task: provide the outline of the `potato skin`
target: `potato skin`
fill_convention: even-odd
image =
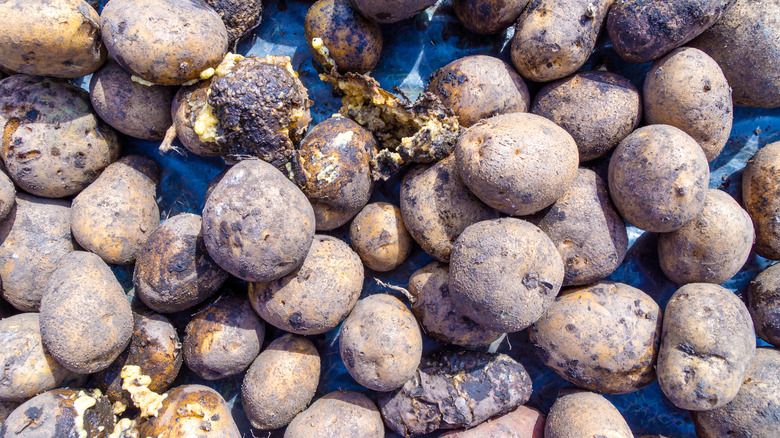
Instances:
[[[529,0],[453,0],[452,4],[456,15],[460,22],[470,31],[480,34],[492,34],[504,30],[515,22],[524,8],[528,5]]]
[[[726,404],[736,396],[756,350],[754,327],[748,311],[743,302],[732,292],[718,285],[702,283],[692,283],[681,287],[671,298],[665,310],[661,344],[656,369],[660,387],[669,400],[682,409],[700,411],[718,408]]]
[[[401,386],[414,375],[422,356],[422,336],[414,316],[402,302],[393,296],[380,294],[370,296],[358,302],[342,325],[339,340],[339,353],[347,371],[359,384],[376,391],[390,391]]]
[[[366,205],[354,218],[350,227],[350,244],[360,257],[366,267],[374,271],[383,272],[391,271],[401,265],[410,254],[413,243],[413,239],[405,227],[399,207],[385,202],[377,202]]]
[[[229,39],[229,45],[235,48],[240,40],[249,35],[254,29],[260,25],[262,18],[263,7],[262,0],[203,0],[207,4],[217,12],[226,28]]]
[[[188,151],[196,155],[204,157],[223,156],[227,154],[227,148],[216,142],[203,142],[194,130],[194,126],[201,111],[208,101],[208,91],[210,87],[211,80],[206,80],[191,86],[183,86],[176,92],[171,108],[171,115],[178,139]]]
[[[0,171],[0,221],[6,218],[15,205],[16,189],[13,182],[4,171]]]
[[[182,385],[168,391],[168,396],[163,401],[158,415],[141,424],[138,429],[141,437],[155,437],[159,436],[170,437],[229,438],[241,438],[242,436],[232,417],[230,408],[221,395],[213,389],[200,385]]]
[[[442,438],[480,438],[484,437],[499,438],[544,438],[544,434],[545,418],[540,412],[533,408],[524,406],[520,406],[513,411],[481,424],[472,429],[446,432],[439,437]]]
[[[780,188],[776,176],[780,168],[780,141],[765,146],[756,153],[746,164],[742,178],[742,203],[752,219],[756,235],[755,243],[753,249],[760,256],[774,260],[780,260],[780,225],[774,220],[780,213]]]
[[[608,436],[612,438],[634,438],[631,430],[619,411],[604,397],[595,393],[583,391],[576,392],[561,396],[555,401],[546,419],[544,434],[544,438],[567,438]]]
[[[51,0],[46,2],[21,0],[9,0],[0,5],[0,45],[3,49],[0,59],[0,67],[25,74],[66,78],[76,78],[95,72],[106,60],[106,50],[100,37],[99,16],[93,8],[82,0]]]
[[[714,189],[708,189],[704,207],[696,218],[681,228],[672,232],[658,235],[658,256],[661,267],[666,276],[678,284],[695,283],[708,283],[721,284],[733,277],[743,266],[749,257],[755,237],[753,224],[747,212],[727,193]]]
[[[255,360],[247,372],[242,385],[242,404],[252,427],[264,430],[277,429],[290,423],[294,417],[306,408],[314,396],[320,378],[320,357],[313,343],[302,336],[287,334],[272,342]]]
[[[705,53],[696,48],[678,48],[654,63],[646,77],[643,90],[645,119],[648,124],[663,124],[675,126],[686,132],[700,144],[709,161],[713,161],[721,152],[729,138],[733,121],[733,107],[730,86],[717,63]]]
[[[353,391],[340,390],[329,393],[314,402],[309,408],[297,415],[287,427],[284,434],[284,438],[320,438],[343,437],[385,438],[385,429],[380,412],[372,400],[364,395]]]
[[[620,143],[610,159],[608,174],[609,191],[613,201],[621,214],[628,222],[641,229],[653,232],[670,232],[680,228],[695,218],[703,208],[710,175],[706,156],[697,142],[683,131],[668,125],[650,125],[636,130]]]
[[[776,264],[769,267],[757,275],[755,279],[751,282],[747,291],[747,306],[755,326],[756,333],[760,338],[777,347],[780,346],[780,265]]]
[[[399,1],[395,0],[350,0],[352,5],[364,16],[380,23],[394,23],[411,17],[423,10],[436,3],[436,0],[403,0]]]

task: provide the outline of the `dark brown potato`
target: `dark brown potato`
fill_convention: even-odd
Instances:
[[[533,408],[524,406],[520,406],[515,410],[485,422],[471,429],[445,432],[439,438],[482,438],[486,437],[495,438],[544,438],[544,433],[545,419],[541,412]]]
[[[641,120],[642,108],[639,90],[627,79],[614,73],[599,71],[578,73],[547,85],[541,89],[534,99],[531,112],[549,119],[565,129],[576,142],[579,152],[580,162],[596,159],[609,153],[638,126]]]
[[[16,189],[13,182],[4,171],[0,171],[0,221],[6,218],[14,206],[15,205]]]
[[[437,2],[434,0],[350,0],[352,5],[363,15],[380,23],[394,23],[411,17]]]
[[[746,164],[742,178],[742,203],[752,219],[756,235],[755,243],[753,250],[760,256],[774,260],[780,260],[780,222],[775,221],[780,214],[780,184],[776,176],[780,170],[780,141],[765,146],[756,153]]]
[[[260,25],[262,18],[263,7],[262,0],[203,0],[215,10],[222,20],[226,28],[229,40],[229,45],[235,47],[240,40],[248,36],[254,29]]]
[[[413,239],[405,228],[400,209],[392,204],[381,202],[367,204],[354,219],[350,227],[350,244],[360,257],[366,267],[375,271],[384,272],[391,271],[402,264],[410,254],[413,243]]]
[[[210,80],[205,80],[194,85],[181,87],[175,96],[171,108],[171,114],[174,132],[169,131],[166,135],[166,139],[160,147],[162,152],[167,152],[174,138],[169,138],[175,134],[183,146],[190,152],[196,155],[206,157],[227,155],[227,148],[212,139],[206,142],[202,141],[194,129],[200,114],[208,102],[208,92],[211,82]]]
[[[214,262],[207,252],[202,235],[202,218],[194,214],[185,213],[169,218],[151,233],[139,252],[136,260],[133,280],[136,294],[149,308],[162,313],[171,313],[187,309],[202,302],[217,292],[229,275]]]
[[[503,354],[496,355],[468,350],[454,351],[444,351],[425,358],[413,377],[397,390],[380,394],[378,404],[387,425],[396,432],[404,436],[425,434],[441,429],[473,427],[494,416],[503,414],[528,401],[532,392],[532,382],[524,367],[513,359]]]
[[[183,385],[170,390],[167,397],[163,401],[157,416],[150,418],[139,426],[139,437],[161,437],[182,438],[186,437],[209,438],[243,438],[233,419],[229,406],[218,392],[208,387],[200,385]]]
[[[559,397],[553,405],[546,419],[544,434],[544,438],[598,437],[623,438],[634,438],[631,430],[619,411],[603,396],[591,392],[577,391]]]
[[[309,408],[297,415],[287,427],[284,434],[284,438],[321,438],[344,437],[379,438],[385,438],[385,429],[380,412],[372,400],[364,395],[356,392],[343,390],[329,393],[314,402]]]
[[[747,307],[751,314],[754,324],[756,332],[760,338],[777,347],[780,347],[780,265],[775,264],[757,275],[755,279],[751,282],[747,292]]]
[[[530,104],[530,96],[525,82],[509,64],[493,56],[473,55],[458,59],[435,71],[431,76],[427,90],[439,96],[446,107],[450,108],[457,115],[462,126],[468,127],[483,119],[514,112],[527,112]]]
[[[453,0],[452,4],[456,15],[461,23],[470,31],[480,34],[490,34],[497,33],[504,30],[511,25],[515,23],[521,12],[529,2],[529,0]]]

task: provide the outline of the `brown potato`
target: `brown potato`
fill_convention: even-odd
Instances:
[[[520,406],[513,411],[485,422],[472,429],[446,432],[439,437],[442,438],[482,438],[486,437],[497,438],[544,438],[545,417],[536,409],[524,406]]]
[[[226,28],[229,39],[229,45],[235,48],[240,40],[248,36],[254,29],[260,25],[262,18],[263,7],[262,0],[204,0],[207,4],[215,10],[222,20]]]
[[[753,250],[760,256],[774,260],[780,260],[780,222],[775,221],[780,214],[780,188],[776,176],[780,169],[780,141],[765,146],[756,153],[746,164],[742,178],[742,203],[752,219],[756,234],[755,243]]]
[[[21,403],[0,401],[0,428],[8,417]],[[0,431],[1,433],[1,428]]]
[[[13,182],[4,171],[0,171],[0,221],[6,218],[14,206],[15,205],[16,189]]]
[[[731,196],[721,190],[709,189],[706,195],[704,207],[696,218],[681,228],[672,232],[660,234],[658,238],[658,256],[661,267],[666,276],[678,284],[695,283],[709,283],[722,284],[738,273],[748,259],[755,239],[753,224],[749,215]]]
[[[434,0],[350,0],[352,5],[363,15],[380,23],[394,23],[411,17],[437,2]]]
[[[200,385],[181,385],[167,392],[167,397],[163,400],[157,416],[153,416],[138,426],[139,436],[146,437],[186,438],[190,437],[207,438],[243,438],[231,414],[231,408],[217,391],[208,387]]]
[[[313,398],[319,382],[320,370],[320,357],[313,343],[304,337],[291,334],[286,334],[272,342],[254,361],[244,377],[241,394],[243,407],[252,427],[264,430],[277,429],[290,423],[294,417],[304,410]]]
[[[385,438],[385,430],[381,415],[373,401],[364,395],[353,391],[340,390],[329,393],[314,402],[309,408],[297,415],[287,427],[284,434],[284,438],[321,438],[344,437],[379,438]]]
[[[172,147],[171,143],[174,139],[173,134],[177,136],[182,145],[190,152],[196,155],[206,157],[227,155],[227,148],[213,140],[205,142],[200,139],[199,135],[195,132],[194,127],[201,112],[208,102],[208,92],[211,81],[206,80],[191,86],[182,86],[174,97],[171,109],[171,116],[173,120],[173,126],[166,135],[166,139],[160,147],[161,152],[166,152]]]
[[[682,409],[694,411],[712,410],[729,403],[737,394],[756,351],[754,327],[747,308],[737,295],[718,285],[702,283],[692,283],[681,287],[671,298],[665,310],[661,344],[656,369],[659,385],[669,400]]]
[[[355,217],[350,227],[350,242],[352,247],[362,260],[366,267],[375,271],[384,272],[391,271],[401,265],[410,254],[413,243],[413,239],[405,228],[400,209],[394,205],[383,202],[377,202],[366,205]]]
[[[135,155],[124,157],[112,164],[91,184],[74,198],[71,211],[71,230],[76,241],[85,249],[97,254],[108,263],[124,265],[133,263],[147,239],[160,223],[159,208],[156,201],[156,187],[159,182],[159,169],[155,162],[145,157]]]
[[[636,130],[620,143],[610,159],[608,182],[610,195],[621,215],[630,223],[640,229],[653,232],[670,232],[678,229],[697,217],[703,208],[710,175],[706,155],[696,141],[678,128],[666,125],[651,125]]]
[[[755,279],[751,282],[747,291],[747,306],[755,326],[756,332],[760,338],[777,347],[780,347],[780,265],[775,264],[757,275]]]
[[[456,15],[460,22],[470,31],[480,34],[490,34],[497,33],[504,30],[511,25],[515,23],[521,12],[529,2],[529,0],[453,0],[452,4]]]
[[[577,391],[559,397],[553,405],[547,417],[544,432],[544,438],[598,437],[623,438],[634,438],[631,430],[619,411],[603,396],[591,392]]]

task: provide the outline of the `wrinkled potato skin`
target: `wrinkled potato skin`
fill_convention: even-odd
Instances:
[[[136,293],[146,306],[153,310],[164,313],[171,313],[187,309],[201,303],[218,291],[230,275],[218,266],[209,255],[203,242],[201,217],[195,214],[183,213],[168,219],[153,231],[139,251],[135,265],[133,280]]]
[[[23,193],[18,193],[14,206],[6,218],[0,224],[0,277],[2,277],[2,297],[17,309],[27,312],[37,311],[40,305],[41,297],[47,281],[62,259],[74,250],[74,244],[70,229],[70,204],[66,201],[41,198]]]
[[[681,287],[671,298],[665,310],[661,344],[656,369],[660,387],[669,400],[682,409],[697,411],[715,409],[731,401],[737,394],[756,350],[754,327],[747,308],[736,294],[718,285],[701,283],[693,283]]]
[[[161,437],[182,438],[186,437],[209,438],[241,438],[242,435],[234,421],[229,406],[220,394],[213,389],[200,385],[183,385],[170,390],[167,397],[163,401],[158,415],[141,424],[138,429],[141,437]]]
[[[215,10],[222,20],[226,28],[229,39],[229,45],[234,48],[240,40],[249,35],[254,29],[260,25],[262,19],[263,5],[262,0],[204,0],[207,4]]]
[[[529,0],[453,0],[452,4],[456,15],[461,23],[470,31],[480,34],[491,34],[499,32],[514,24],[521,12],[528,5]]]
[[[401,213],[400,208],[385,202],[367,204],[355,217],[350,227],[350,242],[352,247],[362,260],[366,267],[375,271],[382,272],[391,271],[402,264],[410,254],[413,244],[413,239],[405,227]]]
[[[731,196],[721,190],[709,189],[706,196],[704,207],[696,218],[681,228],[670,233],[660,234],[658,238],[658,256],[661,267],[666,276],[678,284],[695,283],[709,283],[720,284],[726,282],[740,270],[748,259],[755,239],[753,224],[749,215]]]
[[[87,92],[70,84],[53,79],[20,75],[15,75],[0,81],[0,125],[4,130],[1,139],[0,156],[5,164],[8,175],[26,192],[45,197],[56,198],[75,195],[95,180],[106,167],[120,157],[120,147],[116,134],[111,127],[97,117],[90,104]]]
[[[551,120],[566,130],[576,142],[579,152],[580,162],[593,160],[609,153],[640,124],[642,113],[642,107],[640,93],[628,79],[613,73],[601,71],[589,71],[576,74],[547,85],[541,89],[534,99],[531,112]]]
[[[530,95],[525,83],[512,66],[495,57],[480,55],[462,57],[433,72],[427,90],[439,96],[446,107],[451,108],[458,117],[461,126],[468,127],[482,119],[513,112],[527,112],[530,104]]]
[[[388,391],[398,388],[413,376],[422,356],[422,336],[414,316],[401,301],[390,295],[372,295],[358,302],[342,326],[339,341],[339,349],[341,357],[349,374],[361,385],[377,391]]]
[[[584,64],[593,51],[601,27],[614,0],[531,0],[518,19],[514,36],[512,40],[511,53],[513,64],[524,78],[539,82],[544,82],[562,78],[573,73]]]
[[[16,189],[13,182],[4,171],[0,171],[0,221],[6,218],[15,205]]]
[[[106,50],[100,37],[99,16],[95,10],[82,0],[53,0],[45,1],[9,0],[0,5],[0,45],[3,49],[0,59],[0,67],[25,74],[66,78],[76,78],[95,72],[106,60]]]
[[[442,438],[482,438],[486,437],[497,438],[544,438],[544,434],[545,418],[540,412],[533,408],[524,406],[520,406],[511,412],[495,418],[483,423],[472,429],[446,432],[439,437]]]
[[[108,263],[123,265],[134,263],[137,255],[152,232],[159,226],[160,214],[156,199],[156,187],[159,182],[160,168],[150,159],[140,156],[125,156],[108,167],[98,179],[74,198],[71,211],[71,227],[74,238],[83,248],[99,255]]]
[[[394,23],[411,17],[436,3],[437,0],[350,0],[351,4],[364,16],[380,23]]]
[[[678,128],[666,125],[651,125],[636,130],[620,143],[610,159],[608,174],[609,193],[622,216],[630,223],[640,229],[653,232],[670,232],[680,228],[695,218],[703,208],[710,176],[706,155],[697,142]]]
[[[257,358],[247,372],[242,385],[242,403],[248,419],[253,427],[264,430],[277,429],[290,423],[296,415],[305,410],[314,396],[319,382],[320,372],[320,357],[313,343],[307,339],[298,335],[288,334],[273,341]]]
[[[107,368],[129,344],[133,331],[133,317],[129,302],[121,286],[108,266],[96,254],[80,251],[74,251],[60,262],[59,266],[52,274],[44,291],[39,314],[41,334],[44,344],[54,358],[69,370],[81,374],[90,374]]]
[[[742,178],[742,204],[752,219],[755,229],[756,237],[753,250],[760,256],[774,260],[780,260],[780,224],[775,220],[780,214],[780,184],[777,179],[777,175],[780,170],[780,142],[775,142],[760,149],[746,164]]]
[[[679,48],[654,63],[647,75],[643,90],[645,119],[648,124],[664,124],[674,126],[686,132],[700,144],[709,161],[713,161],[721,152],[729,138],[733,121],[733,107],[730,87],[718,64],[704,52],[693,48]]]
[[[343,390],[332,392],[315,401],[310,407],[296,416],[288,426],[284,434],[284,438],[321,438],[344,437],[379,438],[385,438],[385,427],[380,413],[373,401],[364,395],[356,392]]]
[[[544,438],[608,437],[613,438],[634,438],[631,430],[619,411],[603,396],[591,392],[579,391],[558,398],[553,405],[547,417],[544,432]]]
[[[776,347],[780,347],[780,265],[775,264],[757,275],[755,279],[751,282],[747,291],[747,305],[752,317],[757,335],[762,339]]]
[[[171,109],[171,113],[177,136],[182,145],[190,152],[199,156],[206,157],[223,156],[227,154],[227,149],[216,142],[203,142],[194,130],[194,125],[201,111],[208,101],[208,90],[212,81],[206,80],[192,86],[181,87],[174,97]]]

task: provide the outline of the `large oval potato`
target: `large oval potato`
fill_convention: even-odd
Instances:
[[[752,317],[755,327],[756,332],[760,338],[777,347],[780,347],[780,264],[775,264],[757,275],[755,279],[751,282],[747,292],[747,305]]]
[[[753,250],[760,256],[774,260],[780,260],[780,223],[776,219],[780,214],[780,184],[776,177],[780,169],[780,141],[765,146],[761,149],[746,163],[742,178],[742,202],[753,222],[756,234],[755,243]]]
[[[284,434],[284,438],[321,438],[344,437],[379,438],[385,438],[385,429],[380,412],[372,400],[361,393],[343,390],[329,393],[314,402],[309,408],[297,415],[287,427]]]
[[[169,391],[163,400],[157,415],[140,424],[138,428],[140,437],[159,437],[182,438],[188,437],[209,438],[243,438],[232,417],[230,407],[219,393],[213,389],[205,386],[192,384],[179,386]]]
[[[547,417],[544,432],[544,438],[600,437],[621,438],[633,438],[634,436],[624,418],[614,405],[601,395],[595,393],[583,391],[576,391],[559,397],[554,403]]]

